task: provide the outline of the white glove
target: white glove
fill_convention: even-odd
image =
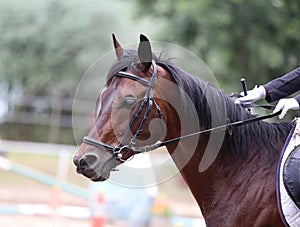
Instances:
[[[257,84],[253,89],[248,91],[246,96],[239,98],[235,100],[235,104],[248,104],[256,101],[266,97],[266,91],[264,87],[262,86],[257,87]],[[242,92],[241,94],[243,94]]]
[[[300,108],[299,105],[298,101],[294,98],[288,98],[284,99],[280,99],[273,112],[274,113],[278,112],[278,111],[282,110],[281,115],[280,113],[279,119],[281,119],[286,115],[287,111],[291,109],[291,110],[295,110]]]

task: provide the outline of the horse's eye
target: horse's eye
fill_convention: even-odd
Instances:
[[[121,107],[128,109],[130,109],[135,105],[136,101],[133,97],[128,97],[124,99],[121,104]]]

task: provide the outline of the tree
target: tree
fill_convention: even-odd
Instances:
[[[137,0],[139,8],[138,15],[147,15],[151,17],[158,17],[167,23],[166,32],[162,33],[162,38],[167,41],[172,42],[176,42],[190,49],[204,60],[212,70],[221,84],[221,86],[230,90],[235,89],[239,89],[239,78],[246,76],[249,86],[253,86],[256,84],[262,84],[272,79],[290,71],[300,65],[300,36],[296,34],[300,24],[300,1],[276,0],[260,1],[262,0],[231,0],[227,1],[209,0],[195,0],[187,1],[181,0],[155,1]],[[237,85],[232,88],[232,84]]]
[[[73,143],[73,134],[70,125],[72,125],[71,117],[72,101],[77,86],[83,75],[95,60],[113,50],[111,38],[111,33],[115,32],[123,43],[130,41],[138,40],[138,34],[145,30],[144,21],[138,20],[133,21],[130,13],[124,13],[124,7],[133,8],[133,3],[126,1],[87,0],[30,0],[26,1],[18,0],[5,0],[0,2],[0,118],[0,134],[3,139],[11,139],[32,140]],[[91,80],[92,88],[86,85],[86,93],[82,99],[86,102],[90,99],[94,103],[92,92],[95,86],[98,94],[103,84],[98,84]],[[106,73],[96,72],[100,79],[106,80]],[[86,114],[89,109],[82,107],[82,115]],[[146,28],[154,33],[155,28]],[[82,127],[87,126],[82,122]]]
[[[107,43],[99,41],[105,30],[109,25],[102,19],[112,17],[107,13],[99,13],[106,9],[94,6],[93,1],[86,1],[80,5],[79,1],[37,0],[30,0],[25,2],[17,0],[1,1],[0,6],[0,84],[8,84],[8,96],[19,96],[12,101],[11,97],[8,117],[13,120],[9,120],[1,125],[1,131],[2,137],[7,138],[56,142],[72,142],[72,133],[70,129],[63,137],[60,133],[62,124],[70,126],[70,120],[66,120],[68,124],[62,122],[62,113],[70,119],[71,109],[63,108],[62,97],[72,97],[78,82],[87,68],[107,47]],[[32,95],[45,96],[34,99]],[[48,126],[42,124],[50,124]]]
[[[62,90],[66,92],[73,91],[80,78],[88,66],[99,54],[107,46],[105,42],[99,42],[99,38],[102,34],[102,29],[108,26],[106,23],[100,24],[99,21],[103,21],[104,14],[100,16],[96,10],[91,10],[93,6],[89,0],[85,7],[79,7],[78,2],[53,0],[51,1],[14,1],[5,1],[0,3],[0,30],[1,34],[0,39],[0,80],[5,80],[9,82],[11,86],[17,85],[21,85],[25,92],[36,94],[40,93],[53,94],[54,90]],[[80,17],[80,20],[75,21],[73,20]]]

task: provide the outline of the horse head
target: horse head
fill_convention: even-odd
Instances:
[[[140,40],[138,50],[124,50],[113,34],[113,40],[116,56],[116,61],[109,72],[106,87],[102,92],[100,98],[100,107],[93,127],[85,138],[74,158],[74,162],[77,167],[77,172],[82,174],[90,179],[94,181],[103,181],[109,178],[111,172],[116,166],[121,164],[136,154],[145,151],[148,145],[154,144],[159,140],[163,140],[166,135],[165,129],[166,115],[162,113],[168,113],[169,105],[161,99],[157,98],[164,95],[161,83],[157,78],[170,80],[169,74],[161,67],[155,63],[150,42],[144,35],[140,35]]]

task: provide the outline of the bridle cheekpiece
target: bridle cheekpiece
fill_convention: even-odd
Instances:
[[[156,144],[148,145],[141,147],[135,147],[136,142],[138,138],[142,133],[145,124],[152,108],[155,107],[157,111],[162,124],[162,128],[164,129],[162,114],[162,112],[159,106],[156,102],[154,98],[154,89],[156,84],[157,76],[157,66],[154,60],[152,60],[152,64],[153,72],[151,76],[150,80],[145,79],[137,76],[133,74],[121,71],[117,72],[114,76],[123,78],[127,78],[138,82],[148,87],[143,98],[139,106],[137,111],[134,115],[127,128],[121,140],[117,146],[112,146],[101,141],[88,136],[83,137],[83,142],[90,145],[100,148],[104,148],[108,151],[111,152],[114,158],[122,162],[127,161],[123,159],[123,155],[122,151],[126,149],[131,151],[135,154],[146,152],[156,149],[158,147]],[[126,139],[136,123],[142,112],[145,106],[146,108],[144,115],[135,133],[128,143],[125,143]]]

